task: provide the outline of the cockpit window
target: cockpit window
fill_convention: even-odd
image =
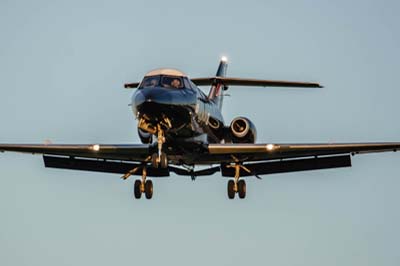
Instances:
[[[190,88],[188,81],[185,80],[185,83],[182,77],[176,76],[156,75],[158,76],[149,76],[144,78],[141,83],[139,87],[140,88],[146,88],[161,87],[175,89]]]
[[[184,82],[184,87],[187,88],[193,88],[190,83],[188,79],[188,78],[185,77],[183,80]]]
[[[145,77],[142,82],[140,86],[140,88],[149,87],[154,87],[159,86],[160,76],[151,76],[149,77]]]
[[[161,81],[161,85],[162,87],[178,89],[183,88],[183,84],[182,79],[181,77],[169,76],[162,76]]]

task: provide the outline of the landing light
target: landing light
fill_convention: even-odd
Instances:
[[[274,145],[272,144],[267,144],[266,147],[267,150],[270,151],[274,149]]]
[[[92,146],[92,149],[95,151],[99,151],[100,149],[100,145],[96,144]]]
[[[222,56],[221,59],[221,61],[226,62],[228,61],[228,58],[226,56]]]

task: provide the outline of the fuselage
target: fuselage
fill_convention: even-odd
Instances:
[[[134,114],[139,121],[138,126],[139,130],[148,134],[156,135],[161,125],[167,142],[221,143],[224,139],[226,130],[221,112],[216,102],[210,99],[180,71],[168,69],[150,71],[144,78],[137,90],[133,93],[131,103]]]

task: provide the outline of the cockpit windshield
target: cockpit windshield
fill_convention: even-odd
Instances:
[[[175,76],[159,75],[157,76],[153,76],[145,77],[141,83],[140,87],[138,88],[160,87],[175,89],[181,89],[185,87],[184,84],[183,78],[181,77]],[[187,83],[189,82],[184,82]]]
[[[160,78],[160,76],[153,76],[149,77],[145,77],[142,82],[140,86],[140,88],[149,87],[154,87],[159,86]]]
[[[167,76],[162,76],[161,81],[161,85],[162,87],[171,88],[180,89],[178,88],[183,88],[183,84],[182,79],[181,77]]]

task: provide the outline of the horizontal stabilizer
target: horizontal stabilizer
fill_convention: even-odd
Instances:
[[[199,86],[209,85],[216,84],[220,83],[226,86],[249,86],[272,87],[293,87],[314,88],[323,88],[319,83],[309,82],[284,81],[272,80],[267,80],[251,79],[243,78],[221,77],[206,77],[204,78],[197,78],[191,79],[192,82]]]
[[[134,83],[128,83],[124,84],[124,88],[137,88],[138,87],[140,83],[138,82]]]

